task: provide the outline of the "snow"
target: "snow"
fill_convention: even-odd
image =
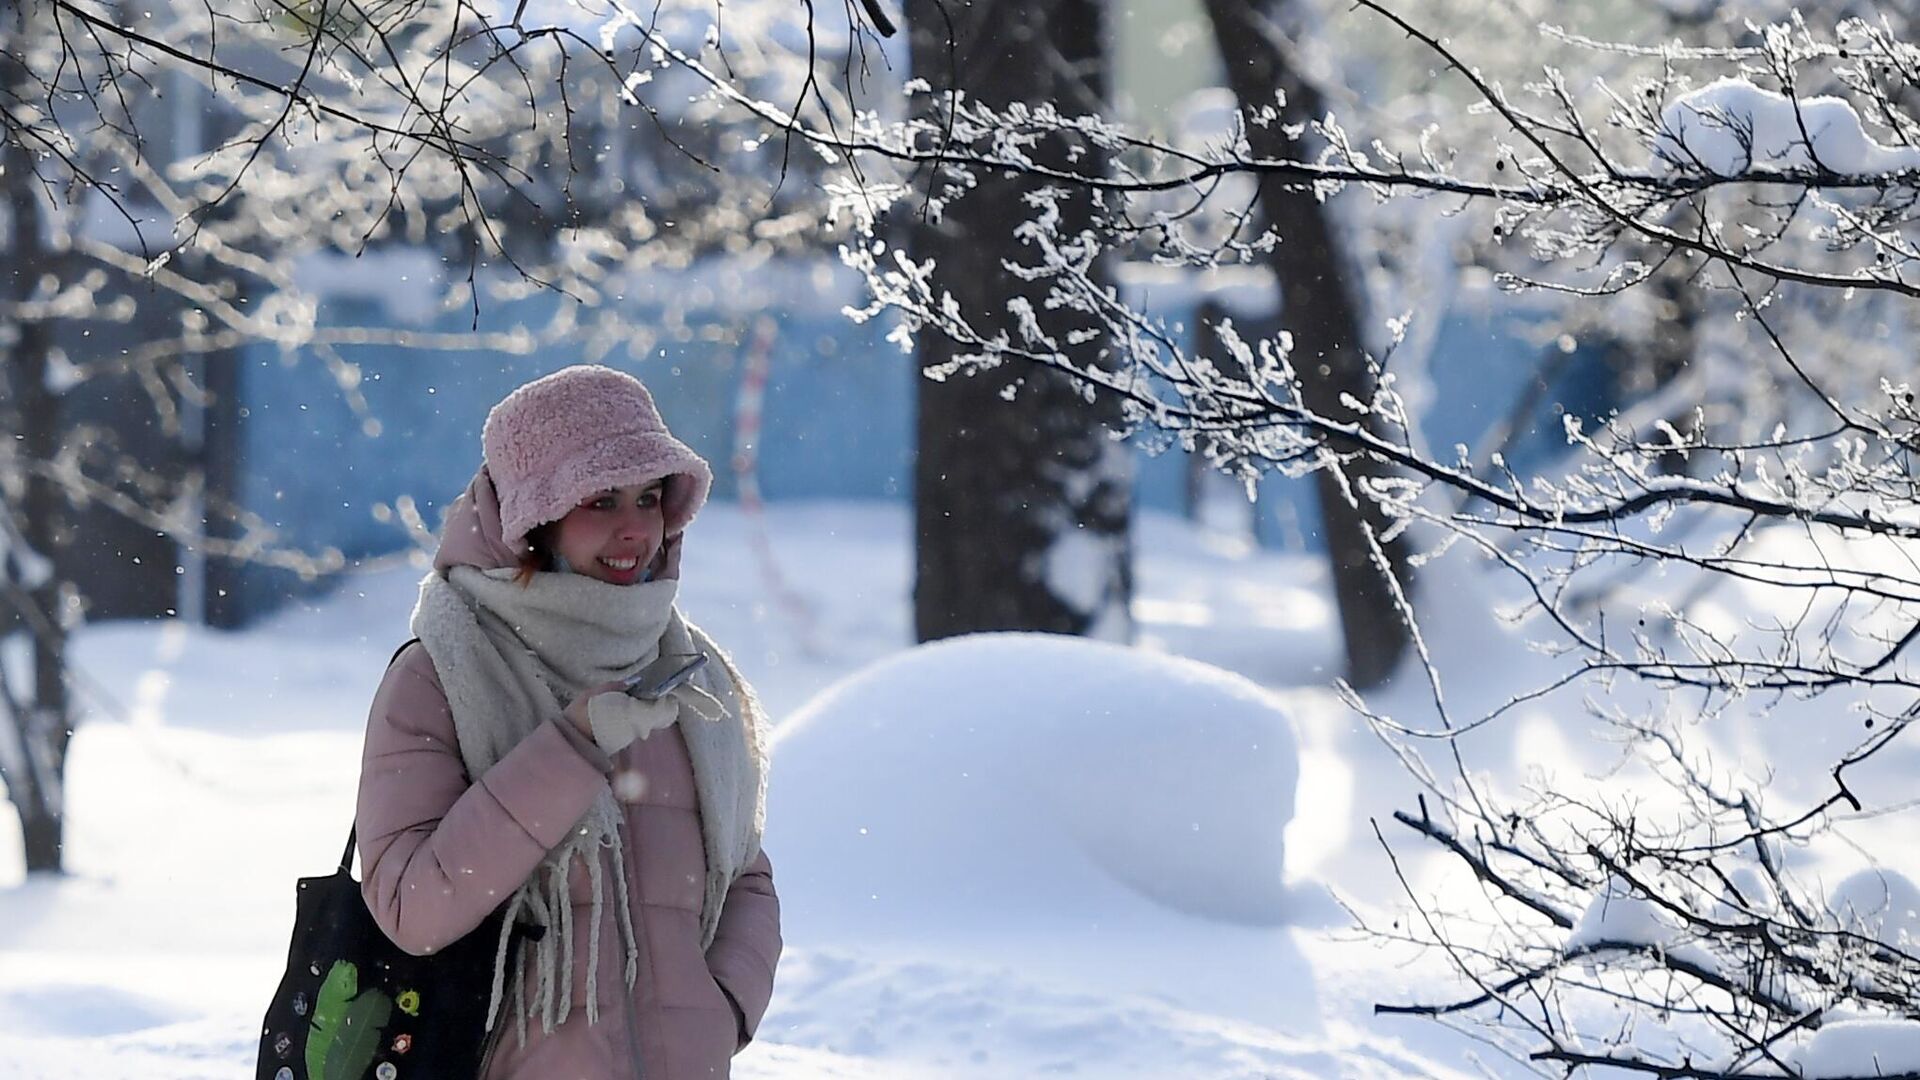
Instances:
[[[1275,972],[1301,966],[1288,938],[1283,852],[1298,766],[1290,723],[1272,696],[1240,676],[1200,663],[1080,639],[1034,634],[977,635],[918,648],[880,662],[829,689],[789,721],[775,744],[779,783],[769,806],[770,846],[786,864],[820,871],[781,877],[787,924],[804,939],[837,944],[888,941],[901,951],[1003,964],[1096,988],[1156,994],[1180,1005],[1277,1025],[1310,989],[1311,976],[1276,980]],[[1147,960],[1163,941],[1166,964]],[[949,928],[928,944],[928,925]]]
[[[1843,929],[1909,953],[1920,947],[1920,890],[1910,878],[1896,871],[1878,868],[1869,868],[1854,872],[1835,885],[1828,898],[1828,908]]]
[[[1676,98],[1665,107],[1652,150],[1656,165],[1682,173],[1701,173],[1731,177],[1767,172],[1820,168],[1843,175],[1873,174],[1920,167],[1920,148],[1892,148],[1879,144],[1866,132],[1860,116],[1848,101],[1826,95],[1795,100],[1742,79],[1724,78]]]
[[[1770,915],[1778,909],[1778,898],[1770,880],[1756,866],[1735,866],[1727,875],[1731,887],[1709,916],[1722,921],[1730,921],[1760,915]]]
[[[1796,1063],[1804,1080],[1841,1080],[1845,1078],[1900,1075],[1920,1072],[1920,1021],[1886,1019],[1853,1019],[1829,1022],[1820,1028],[1798,1054]]]
[[[731,504],[710,504],[689,536],[684,597],[691,614],[729,646],[777,718],[768,842],[787,915],[779,988],[759,1038],[735,1062],[740,1080],[987,1080],[1066,1073],[1113,1078],[1451,1078],[1479,1075],[1463,1038],[1428,1023],[1372,1017],[1374,1001],[1409,999],[1440,976],[1398,954],[1357,945],[1318,882],[1339,874],[1348,893],[1384,875],[1358,838],[1382,784],[1366,756],[1373,743],[1323,685],[1338,653],[1323,564],[1313,558],[1266,553],[1151,513],[1136,520],[1138,650],[1075,640],[974,638],[910,650],[911,522],[902,504],[775,504],[764,519],[784,572],[810,612],[806,627],[767,595],[755,568],[754,521]],[[69,878],[23,881],[12,816],[0,816],[0,1077],[63,1080],[76,1076],[187,1080],[243,1075],[251,1066],[258,1020],[285,956],[295,878],[331,867],[349,824],[366,703],[404,629],[418,570],[404,566],[358,574],[332,595],[237,634],[153,621],[84,627],[74,641],[86,716],[71,745]]]
[[[1654,904],[1617,877],[1613,877],[1592,899],[1570,933],[1566,945],[1568,951],[1606,945],[1667,947],[1675,938],[1675,928],[1661,914]]]
[[[1125,636],[1124,621],[1108,617],[1110,610],[1119,606],[1111,600],[1116,596],[1116,577],[1125,554],[1124,536],[1105,536],[1080,527],[1056,533],[1044,556],[1044,579],[1049,590],[1071,610],[1096,624],[1089,636],[1104,639],[1117,639]]]

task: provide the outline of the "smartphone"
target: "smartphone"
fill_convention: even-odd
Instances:
[[[622,682],[627,693],[642,700],[657,700],[683,684],[696,672],[708,663],[709,657],[703,653],[666,655],[659,658]]]

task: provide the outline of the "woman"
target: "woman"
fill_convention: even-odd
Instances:
[[[640,381],[602,366],[573,366],[520,387],[490,411],[483,433],[484,465],[452,510],[412,620],[417,641],[398,654],[371,706],[357,817],[365,901],[384,931],[404,950],[428,954],[464,936],[503,903],[514,922],[545,927],[510,964],[506,934],[497,946],[488,1080],[689,1080],[728,1076],[730,1057],[749,1041],[768,1005],[781,946],[778,902],[760,840],[764,800],[764,722],[752,691],[722,651],[675,609],[683,531],[703,503],[712,481],[708,464],[670,434]],[[663,655],[707,653],[712,661],[662,700],[647,702],[622,692],[621,680]]]

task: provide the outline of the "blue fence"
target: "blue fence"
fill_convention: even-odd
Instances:
[[[430,352],[391,346],[341,346],[338,352],[360,370],[359,390],[379,431],[368,431],[326,364],[313,356],[257,347],[242,356],[242,502],[302,547],[336,546],[351,559],[391,552],[406,543],[400,529],[376,519],[374,505],[411,495],[431,524],[468,481],[480,458],[480,430],[488,406],[527,378],[583,359],[557,350],[530,357],[479,351]],[[622,351],[605,360],[646,380],[676,433],[716,465],[715,498],[731,499],[735,404],[745,368],[744,346],[762,317],[774,325],[759,455],[761,489],[768,500],[825,498],[898,500],[911,497],[914,375],[911,359],[885,339],[885,323],[854,324],[839,313],[839,302],[792,291],[746,307],[704,285],[693,303],[639,300],[634,309],[660,330],[638,358]],[[1428,363],[1433,400],[1423,422],[1430,445],[1472,444],[1509,413],[1539,369],[1542,352],[1522,331],[1538,317],[1497,301],[1456,310],[1445,317]],[[1563,442],[1555,402],[1592,415],[1610,406],[1611,379],[1595,356],[1576,355],[1525,422],[1510,457],[1521,464],[1552,453]],[[1267,545],[1315,550],[1320,545],[1310,482],[1273,476],[1261,484],[1255,534]],[[1188,456],[1176,450],[1157,455],[1138,453],[1136,506],[1178,513],[1187,504]],[[564,299],[546,295],[483,307],[482,329],[544,324]],[[381,325],[395,322],[375,298],[335,297],[320,312],[324,325]],[[267,609],[290,587],[283,574],[249,575],[247,610]],[[471,313],[459,310],[419,329],[454,331],[469,328]],[[1165,317],[1192,324],[1191,311],[1160,312]]]

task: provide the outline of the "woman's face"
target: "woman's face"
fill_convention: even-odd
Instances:
[[[583,500],[558,521],[552,533],[553,547],[574,572],[613,584],[628,585],[642,581],[647,568],[659,552],[664,535],[663,479],[642,484],[609,489]]]

